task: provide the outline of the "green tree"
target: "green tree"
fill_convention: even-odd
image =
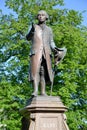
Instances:
[[[37,21],[35,18],[38,10],[42,9],[47,11],[49,15],[49,20],[47,23],[53,30],[55,43],[59,48],[64,46],[67,48],[67,52],[66,56],[62,62],[58,67],[56,67],[55,77],[53,89],[53,95],[55,96],[59,95],[66,106],[69,108],[67,113],[67,119],[70,130],[86,130],[87,128],[87,91],[87,35],[87,28],[81,25],[82,19],[82,15],[78,12],[73,10],[59,9],[54,7],[57,5],[63,6],[63,0],[47,0],[49,1],[43,0],[42,1],[36,0],[10,0],[6,0],[6,6],[15,11],[17,15],[16,18],[12,15],[4,15],[0,12],[1,15],[0,20],[0,58],[1,56],[0,63],[0,100],[1,98],[0,107],[1,105],[0,112],[0,116],[1,124],[6,126],[6,130],[19,130],[21,126],[21,117],[19,113],[19,109],[25,105],[27,99],[30,97],[32,90],[28,81],[29,55],[28,57],[30,46],[29,42],[27,42],[25,37],[28,31],[28,29],[32,22],[36,23]],[[47,92],[49,95],[50,89],[47,87]],[[2,130],[4,126],[2,126],[1,129]]]

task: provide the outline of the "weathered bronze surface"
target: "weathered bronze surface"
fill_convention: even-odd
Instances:
[[[46,84],[48,84],[52,86],[54,77],[54,73],[52,69],[52,50],[54,54],[54,64],[56,65],[64,58],[66,51],[66,49],[64,48],[57,48],[53,40],[53,36],[51,28],[46,25],[46,20],[48,19],[48,15],[45,11],[41,10],[42,11],[39,11],[37,16],[38,22],[38,24],[32,24],[32,26],[29,32],[26,37],[27,39],[32,41],[30,55],[30,66],[29,81],[32,81],[34,89],[34,91],[31,97],[24,108],[20,110],[20,112],[23,116],[22,121],[22,126],[21,130],[69,130],[69,129],[66,122],[66,117],[64,113],[67,109],[63,104],[60,99],[59,97],[53,96],[47,96],[46,93],[46,89],[45,91]],[[38,87],[40,83],[41,91],[41,95],[38,95]]]
[[[30,61],[30,66],[29,81],[32,81],[34,89],[34,92],[33,92],[31,97],[28,102],[24,108],[20,110],[20,112],[23,116],[22,121],[22,129],[20,130],[69,130],[69,129],[66,122],[66,117],[64,113],[67,109],[63,104],[60,99],[59,97],[47,96],[46,93],[46,89],[45,91],[46,84],[48,84],[52,86],[54,77],[54,73],[52,69],[52,51],[54,55],[54,64],[56,65],[64,58],[66,51],[66,49],[64,48],[57,48],[54,42],[51,28],[46,25],[46,20],[48,19],[48,15],[45,11],[41,10],[42,11],[39,11],[37,16],[38,22],[38,24],[32,24],[32,26],[29,32],[26,37],[28,39],[26,40],[31,40],[32,44],[31,42]],[[38,95],[38,88],[40,85],[41,89],[40,95]]]
[[[53,64],[58,64],[64,56],[66,52],[66,49],[64,48],[57,48],[53,40],[53,36],[51,28],[46,25],[46,20],[48,19],[48,15],[45,11],[41,10],[42,11],[39,11],[37,16],[38,22],[38,24],[32,24],[32,26],[29,32],[26,37],[28,39],[26,40],[31,40],[32,44],[31,46],[30,57],[30,68],[29,77],[29,81],[33,81],[32,82],[34,89],[34,93],[33,91],[32,95],[37,96],[38,94],[38,87],[40,83],[41,91],[41,95],[42,95],[46,96],[46,92],[45,90],[46,84],[52,85],[53,84],[54,74],[53,70],[52,69],[52,64],[51,60],[52,56],[52,50],[54,53],[54,59],[55,63]]]

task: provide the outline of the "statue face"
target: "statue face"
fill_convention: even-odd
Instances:
[[[46,21],[46,13],[44,11],[40,11],[38,14],[37,19],[38,17],[39,22],[43,23],[44,22]]]

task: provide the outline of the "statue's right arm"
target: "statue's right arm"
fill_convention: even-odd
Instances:
[[[33,24],[32,22],[32,26],[29,32],[26,36],[26,38],[28,41],[31,40],[34,34],[35,29]]]

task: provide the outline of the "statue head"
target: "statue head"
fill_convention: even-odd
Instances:
[[[37,19],[41,22],[42,21],[44,21],[48,20],[48,16],[49,17],[46,11],[42,10],[40,10],[37,15]]]

